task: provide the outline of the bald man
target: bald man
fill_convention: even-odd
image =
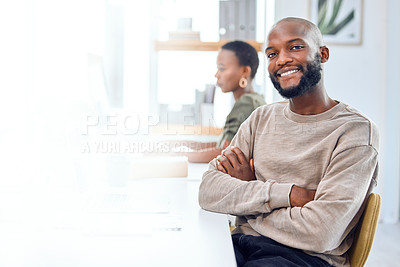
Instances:
[[[199,192],[199,202],[202,208],[216,212],[236,215],[236,229],[231,233],[238,266],[350,266],[347,252],[352,243],[354,229],[361,216],[366,199],[376,184],[378,164],[378,131],[374,123],[358,111],[342,102],[329,98],[323,80],[323,64],[329,60],[329,50],[323,43],[320,31],[312,22],[298,18],[285,18],[275,24],[268,35],[266,54],[270,79],[280,94],[287,100],[260,107],[243,123],[231,144],[219,157],[211,161],[208,170],[204,173]]]

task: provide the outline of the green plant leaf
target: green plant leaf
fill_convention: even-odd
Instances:
[[[324,4],[328,1],[326,0],[318,0],[318,10],[320,10],[323,4]]]
[[[328,23],[328,26],[332,26],[335,25],[335,21],[342,5],[343,0],[336,0],[334,4],[334,5],[331,17]]]
[[[355,13],[354,8],[341,22],[331,29],[330,28],[329,34],[336,34],[340,31],[350,22],[354,19],[354,15]]]
[[[322,33],[324,31],[322,30],[326,27],[325,24],[327,12],[327,1],[325,0],[319,0],[319,5],[320,7],[318,11],[318,26],[320,29]],[[323,2],[322,4],[320,3]]]

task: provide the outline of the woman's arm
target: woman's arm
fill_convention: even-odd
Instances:
[[[199,150],[208,148],[212,148],[216,147],[216,142],[201,142],[189,140],[166,140],[161,142],[165,143],[171,150],[181,147],[186,147],[193,150]]]
[[[221,148],[214,147],[214,148],[198,150],[196,151],[184,153],[183,154],[188,157],[188,161],[194,163],[208,163],[219,155],[221,154],[222,150]]]
[[[194,163],[208,163],[222,153],[223,149],[225,149],[230,144],[230,140],[225,140],[224,144],[222,148],[216,147],[216,142],[200,142],[192,141],[176,140],[171,141],[167,141],[170,150],[169,155],[178,156],[184,156],[188,157],[188,161]]]
[[[222,153],[223,149],[224,149],[229,146],[230,142],[229,140],[225,140],[224,144],[222,148],[219,148],[215,146],[216,144],[211,142],[209,143],[202,143],[201,142],[202,146],[197,146],[202,148],[201,149],[188,152],[182,152],[184,153],[180,154],[188,157],[188,161],[194,163],[208,163]]]

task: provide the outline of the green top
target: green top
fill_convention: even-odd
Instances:
[[[231,141],[238,130],[240,126],[250,115],[256,108],[265,104],[266,104],[263,96],[256,93],[246,93],[241,96],[235,103],[231,111],[228,115],[224,126],[224,130],[219,139],[217,143],[217,147],[222,148],[223,145],[226,139],[227,140]]]

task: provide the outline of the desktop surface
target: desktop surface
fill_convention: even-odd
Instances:
[[[207,168],[207,164],[190,164],[188,178],[156,178],[131,180],[126,187],[98,187],[95,191],[90,190],[73,194],[60,190],[55,190],[46,196],[51,196],[51,202],[44,196],[34,204],[24,206],[22,201],[20,211],[8,211],[14,213],[11,217],[4,213],[0,217],[0,266],[219,266],[236,266],[227,217],[226,215],[208,212],[201,209],[198,204],[197,197],[202,172]],[[5,202],[0,205],[0,211],[7,211]],[[127,203],[132,206],[120,206],[120,202]],[[6,193],[2,198],[8,198]]]

